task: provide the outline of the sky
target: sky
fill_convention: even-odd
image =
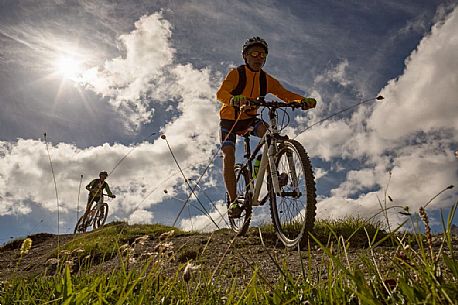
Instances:
[[[108,182],[117,199],[106,199],[110,207],[108,221],[126,221],[130,223],[160,223],[188,230],[209,231],[226,226],[221,156],[219,149],[219,103],[214,96],[228,71],[242,63],[241,48],[245,40],[253,36],[263,37],[269,43],[269,54],[264,70],[274,76],[289,90],[318,99],[317,108],[306,112],[293,112],[285,133],[302,143],[311,158],[315,173],[318,199],[317,219],[339,219],[350,216],[376,219],[394,228],[410,218],[398,213],[406,206],[414,214],[426,204],[434,230],[441,231],[441,213],[445,216],[458,199],[458,119],[458,1],[369,1],[228,1],[224,0],[174,1],[126,1],[2,0],[0,8],[0,244],[19,237],[42,232],[71,233],[87,199],[86,185],[102,171],[109,172]],[[268,205],[254,210],[254,225],[270,222]],[[369,101],[305,130],[308,126],[367,99]],[[384,101],[369,100],[383,94]],[[382,207],[388,208],[386,215],[380,212]],[[238,142],[238,159],[242,149]],[[439,193],[450,185],[456,186]]]

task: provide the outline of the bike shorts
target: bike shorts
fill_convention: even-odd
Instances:
[[[220,131],[221,147],[224,147],[228,145],[235,147],[236,139],[236,133],[242,132],[246,130],[250,127],[254,127],[250,134],[259,137],[258,130],[261,124],[268,127],[267,123],[261,119],[257,117],[253,117],[253,118],[235,121],[236,120],[226,120],[224,119],[220,120]]]

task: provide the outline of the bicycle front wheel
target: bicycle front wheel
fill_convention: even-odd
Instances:
[[[97,210],[94,218],[93,225],[93,229],[96,229],[103,226],[105,223],[107,217],[108,211],[108,205],[105,203],[103,203]]]
[[[240,164],[235,164],[236,187],[237,198],[240,202],[244,202],[241,204],[242,212],[239,218],[229,218],[230,225],[233,231],[239,236],[243,236],[247,231],[249,227],[251,218],[252,210],[250,199],[245,197],[248,195],[249,185],[250,179],[248,171]],[[229,208],[230,203],[227,199],[227,207]]]
[[[86,232],[86,227],[84,223],[84,215],[80,217],[76,225],[74,230],[74,234],[78,233],[82,233]]]
[[[276,193],[273,187],[271,175],[268,175],[268,188],[270,200],[271,214],[275,230],[279,239],[282,241],[285,246],[291,248],[297,246],[308,234],[313,228],[315,220],[316,206],[316,193],[314,177],[312,167],[306,151],[300,143],[294,140],[285,140],[279,145],[275,158],[278,180],[280,188],[280,192]]]

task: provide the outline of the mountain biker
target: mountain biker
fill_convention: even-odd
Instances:
[[[223,104],[220,110],[220,123],[221,149],[223,153],[223,175],[230,202],[228,212],[229,217],[234,218],[240,217],[242,210],[237,201],[236,194],[236,179],[234,170],[235,162],[235,153],[236,133],[245,131],[250,127],[254,128],[251,134],[261,138],[267,130],[268,124],[261,119],[257,117],[257,107],[246,107],[249,100],[271,93],[286,102],[301,102],[305,103],[304,110],[316,107],[316,100],[313,98],[308,98],[289,91],[282,86],[278,80],[263,71],[262,68],[265,64],[268,52],[268,46],[265,40],[259,37],[252,37],[245,42],[242,48],[242,54],[245,64],[237,68],[232,69],[226,76],[216,95],[217,99]]]
[[[91,210],[93,202],[98,203],[101,199],[103,195],[103,190],[105,190],[109,197],[114,198],[116,198],[116,196],[112,194],[112,193],[107,182],[105,181],[108,175],[106,171],[103,171],[99,173],[99,179],[95,179],[90,182],[86,187],[86,188],[89,192],[87,205],[86,208],[86,214]]]

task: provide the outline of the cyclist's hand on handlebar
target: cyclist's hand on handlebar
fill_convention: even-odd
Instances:
[[[313,108],[315,108],[317,102],[316,99],[312,98],[303,98],[301,101],[302,105],[303,103],[302,109],[305,110]]]
[[[246,105],[247,98],[243,95],[234,95],[230,100],[230,105],[236,107],[242,107]]]

